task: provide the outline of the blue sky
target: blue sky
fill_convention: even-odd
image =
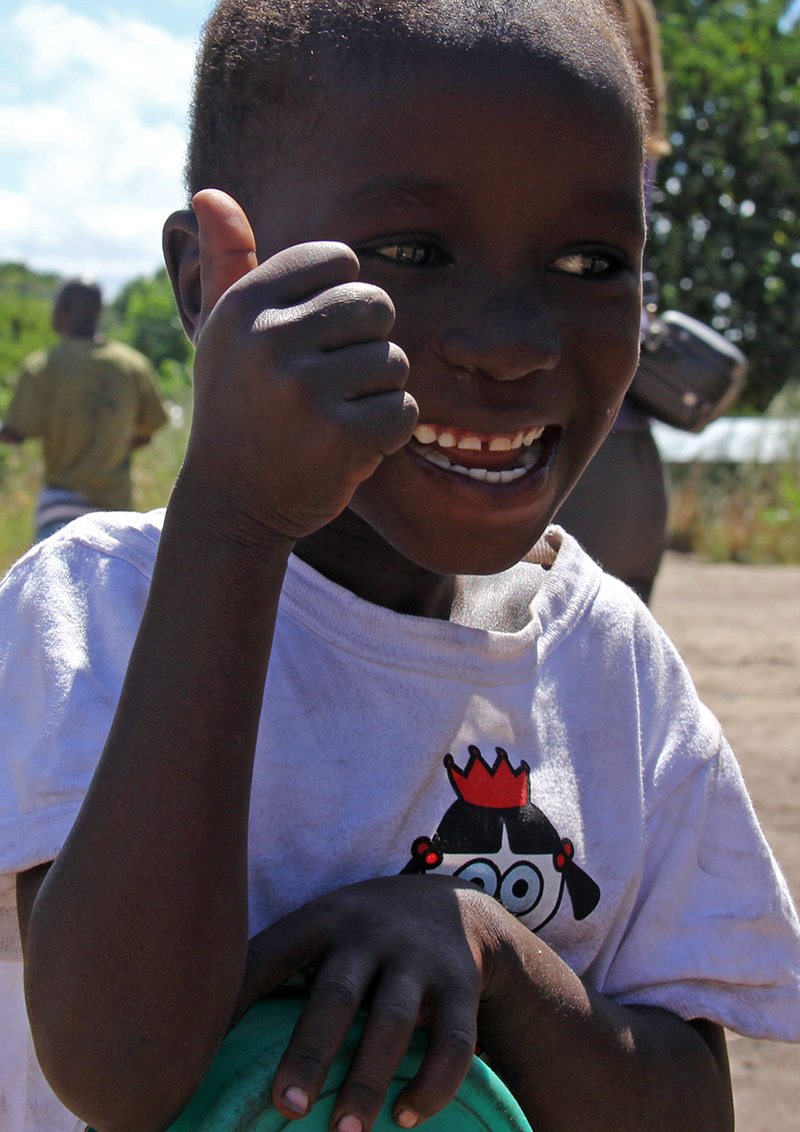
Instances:
[[[111,292],[136,275],[149,273],[161,265],[160,232],[165,215],[184,203],[181,176],[193,57],[199,30],[213,0],[0,0],[0,261],[22,260],[34,268],[68,274],[91,273]],[[796,0],[792,12],[800,12],[800,0]]]
[[[184,202],[181,177],[193,58],[198,31],[212,4],[207,0],[2,0],[2,34],[0,38],[0,261],[20,260],[37,269],[96,275],[111,295],[123,282],[161,266],[160,229],[166,215]]]

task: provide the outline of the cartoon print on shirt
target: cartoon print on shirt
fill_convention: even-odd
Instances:
[[[419,837],[413,842],[410,859],[402,873],[422,873],[440,869],[474,884],[493,897],[535,932],[556,916],[566,887],[576,921],[586,918],[600,902],[600,888],[575,862],[573,842],[561,836],[543,812],[530,801],[530,767],[523,760],[515,771],[504,748],[495,747],[497,757],[493,768],[485,761],[478,746],[470,745],[467,766],[462,770],[449,752],[443,762],[458,799],[450,806],[432,837]]]

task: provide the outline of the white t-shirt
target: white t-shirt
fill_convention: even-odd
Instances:
[[[785,883],[762,837],[734,760],[715,719],[700,703],[683,663],[643,605],[620,583],[604,575],[571,538],[553,527],[549,568],[526,561],[499,578],[467,580],[459,608],[464,624],[411,617],[370,605],[292,558],[282,594],[256,754],[250,821],[250,916],[252,933],[318,894],[363,878],[412,871],[457,871],[498,897],[591,985],[619,1002],[659,1005],[685,1018],[704,1017],[749,1035],[800,1041],[800,931]],[[11,572],[0,591],[0,951],[6,995],[19,978],[13,874],[54,858],[72,825],[107,734],[149,585],[163,515],[90,515],[32,551]],[[1,1027],[0,1104],[15,1115],[7,1132],[56,1132],[61,1126],[21,1115],[47,1091],[32,1061],[28,1067],[29,1096],[21,1094],[20,1051],[31,1057],[25,1017],[18,1009],[16,1025]]]

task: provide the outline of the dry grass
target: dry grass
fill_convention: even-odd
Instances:
[[[699,464],[672,470],[673,488],[670,517],[671,543],[674,548],[694,552],[709,560],[762,564],[800,564],[800,462],[792,461],[780,464],[721,466]]]

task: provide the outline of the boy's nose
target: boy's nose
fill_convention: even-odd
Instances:
[[[465,313],[457,324],[451,324],[439,338],[439,354],[453,367],[471,372],[480,371],[498,381],[518,380],[541,370],[551,370],[558,364],[561,354],[560,337],[550,311],[544,303],[534,301],[529,292],[525,295],[495,294],[477,310]]]

